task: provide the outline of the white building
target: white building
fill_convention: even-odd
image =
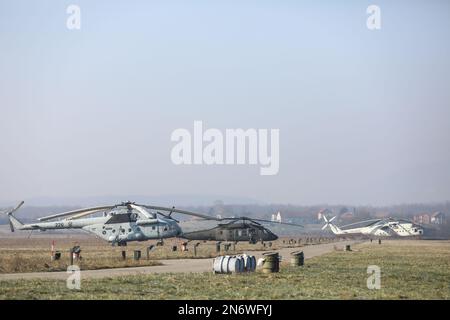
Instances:
[[[276,216],[276,222],[281,222],[282,221],[281,214],[279,211]]]
[[[319,221],[323,219],[324,216],[327,216],[332,214],[332,212],[328,209],[323,209],[319,211],[317,215],[317,218]]]
[[[281,217],[281,213],[279,212],[276,214],[272,214],[271,219],[271,221],[276,222],[281,222],[282,218]]]
[[[430,223],[431,222],[433,224],[443,224],[444,222],[445,215],[441,212],[435,212],[435,213],[431,215]]]

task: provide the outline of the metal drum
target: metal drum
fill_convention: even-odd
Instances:
[[[262,269],[263,273],[270,273],[279,272],[279,254],[276,252],[266,252],[268,253],[263,253],[264,262],[263,263]]]
[[[294,266],[303,266],[304,264],[304,255],[303,251],[297,251],[291,253],[291,265]]]
[[[229,256],[221,256],[216,258],[215,258],[213,262],[213,272],[216,273],[240,273],[244,271],[244,263],[243,259],[239,257]]]
[[[242,256],[238,256],[234,258],[237,260],[238,264],[238,269],[234,272],[238,273],[241,273],[245,271],[245,262],[243,257]]]
[[[251,272],[255,271],[256,267],[256,260],[255,256],[247,255],[245,254],[242,256],[244,260],[244,265],[245,271],[250,272]]]

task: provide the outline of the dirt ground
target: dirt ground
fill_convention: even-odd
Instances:
[[[101,278],[130,275],[134,275],[152,273],[195,273],[208,272],[212,270],[212,258],[202,258],[200,259],[172,259],[158,260],[163,265],[154,266],[136,267],[90,270],[86,270],[82,272],[82,277],[87,278]],[[291,252],[302,250],[306,259],[314,257],[338,250],[344,250],[346,245],[352,245],[359,242],[355,240],[349,240],[337,243],[333,243],[310,245],[302,247],[282,248],[273,251],[277,251],[282,258],[282,261],[289,261]],[[67,279],[67,272],[35,272],[33,273],[0,274],[0,280],[35,279]],[[257,259],[261,257],[264,251],[253,251],[249,250],[244,253],[256,256]]]
[[[0,299],[91,299],[95,300],[108,299],[179,299],[183,300],[198,299],[246,300],[251,299],[428,299],[450,299],[450,241],[436,240],[383,240],[381,245],[376,241],[367,241],[351,244],[351,251],[343,250],[349,241],[308,245],[276,248],[283,257],[279,272],[267,274],[260,271],[238,274],[214,274],[211,269],[212,258],[203,259],[174,258],[161,260],[165,265],[146,267],[116,268],[104,270],[87,270],[81,272],[82,285],[78,291],[67,287],[67,280],[70,275],[65,272],[51,272],[24,274],[0,274]],[[289,255],[290,251],[301,249],[307,257],[304,266],[290,266]],[[374,275],[369,273],[369,267],[379,267],[379,288],[369,288],[369,281]],[[262,251],[247,251],[260,256]]]
[[[0,274],[45,272],[65,272],[70,264],[70,248],[77,245],[81,247],[81,260],[73,262],[83,271],[90,270],[154,266],[162,265],[166,266],[176,266],[181,265],[180,269],[189,270],[209,270],[211,258],[226,254],[232,255],[245,252],[258,252],[277,250],[284,248],[290,248],[294,250],[319,244],[330,243],[338,239],[322,238],[282,238],[273,242],[262,244],[250,244],[246,242],[240,242],[236,244],[230,244],[228,251],[224,252],[224,243],[221,244],[221,253],[216,253],[216,242],[211,241],[201,242],[194,241],[187,244],[187,251],[181,251],[182,239],[164,239],[164,246],[157,246],[156,241],[132,242],[125,247],[112,247],[109,243],[88,234],[72,233],[59,234],[45,233],[35,233],[28,237],[28,233],[17,232],[13,234],[9,233],[0,234]],[[51,249],[53,243],[55,250],[60,252],[61,258],[55,261],[51,259]],[[199,259],[208,259],[200,267],[196,267],[200,262],[192,261],[189,266],[182,266],[184,261]],[[137,261],[133,259],[134,250],[140,250],[142,257]],[[122,259],[122,251],[126,252],[126,259]],[[146,256],[148,247],[152,248]],[[194,244],[198,246],[194,250]],[[159,271],[162,268],[154,268]]]

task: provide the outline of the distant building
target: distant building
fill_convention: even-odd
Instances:
[[[276,222],[280,222],[282,221],[281,214],[279,211],[277,214],[272,214],[271,219],[271,221]]]
[[[317,220],[319,220],[319,221],[323,219],[323,215],[324,216],[322,212],[319,212],[317,215]]]
[[[430,218],[430,222],[433,224],[443,224],[445,219],[445,217],[444,213],[440,212],[436,212],[432,214]]]
[[[332,212],[328,209],[323,209],[319,211],[317,215],[317,218],[319,221],[323,219],[324,216],[328,216],[332,214]]]
[[[431,220],[431,218],[430,214],[426,213],[422,214],[414,216],[413,221],[420,224],[430,224]]]

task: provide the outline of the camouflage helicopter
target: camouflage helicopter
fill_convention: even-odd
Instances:
[[[263,223],[289,225],[299,227],[303,227],[302,225],[291,223],[281,222],[277,222],[269,220],[245,217],[216,218],[211,216],[183,210],[175,209],[175,207],[169,208],[164,207],[148,206],[143,205],[143,207],[155,210],[161,215],[161,211],[169,211],[169,218],[173,212],[197,217],[206,220],[218,222],[217,226],[211,228],[189,232],[184,232],[179,236],[190,241],[195,240],[200,240],[209,241],[207,240],[234,242],[245,241],[254,244],[258,242],[271,241],[277,240],[278,236],[260,223]]]
[[[142,241],[175,237],[181,235],[182,231],[176,220],[170,217],[171,212],[167,215],[159,212],[155,213],[149,212],[143,207],[132,202],[125,202],[114,205],[93,207],[70,211],[39,218],[37,223],[23,224],[12,214],[16,211],[24,204],[23,200],[16,208],[5,213],[9,219],[11,231],[20,230],[39,230],[41,231],[63,229],[81,229],[94,234],[114,245],[124,246],[127,242],[134,241]],[[103,212],[102,216],[90,217],[86,216],[102,213]],[[55,219],[65,218],[61,220],[55,220]]]

